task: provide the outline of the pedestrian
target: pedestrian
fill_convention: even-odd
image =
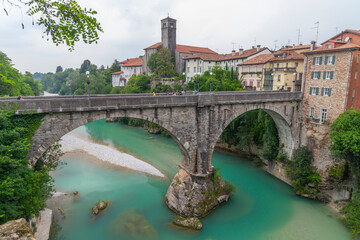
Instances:
[[[18,100],[23,100],[23,98],[21,94],[17,99]]]
[[[153,96],[156,96],[156,94],[157,93],[153,92]]]

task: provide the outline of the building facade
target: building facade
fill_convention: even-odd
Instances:
[[[196,54],[185,58],[185,75],[187,83],[193,78],[198,75],[202,75],[206,71],[210,71],[214,66],[218,66],[225,70],[239,71],[238,64],[243,62],[249,59],[251,59],[263,54],[268,54],[272,52],[266,47],[262,48],[258,44],[257,48],[254,47],[250,49],[246,50],[240,49],[237,53],[234,49],[231,54]]]
[[[122,71],[118,72],[112,73],[112,86],[114,87],[118,86],[121,87],[125,86],[127,82],[132,76],[136,76],[143,73],[142,62],[142,58],[131,58],[133,59],[128,59],[119,63],[120,66]]]
[[[360,31],[346,30],[325,42],[320,47],[316,47],[313,41],[311,51],[305,52],[305,68],[306,70],[303,87],[304,97],[304,114],[311,121],[321,123],[332,122],[343,112],[350,108],[360,109],[360,86],[358,78],[358,73],[360,70],[359,58],[360,50]]]
[[[275,56],[272,54],[263,54],[258,56],[239,64],[238,63],[239,76],[240,80],[245,88],[248,89],[263,90],[262,86],[263,78],[264,78],[265,64]]]

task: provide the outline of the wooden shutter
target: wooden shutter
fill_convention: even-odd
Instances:
[[[310,91],[309,95],[312,95],[312,89],[314,88],[310,87]]]
[[[328,56],[325,56],[325,65],[327,65],[328,61]]]
[[[332,64],[335,64],[335,54],[332,59]]]
[[[317,87],[316,90],[316,95],[320,94],[319,93],[319,87]]]
[[[317,79],[321,79],[321,72],[319,70],[317,73]]]
[[[328,96],[331,96],[331,90],[333,89],[329,88],[328,92]]]
[[[316,57],[313,57],[313,65],[315,65],[315,61]]]
[[[314,79],[314,72],[311,72],[311,79]]]
[[[324,88],[321,88],[321,96],[324,96]]]
[[[330,79],[333,79],[333,73],[335,72],[331,71],[330,74]]]
[[[322,63],[322,55],[320,58],[319,65],[323,64]]]
[[[323,79],[327,78],[326,77],[326,71],[324,71],[323,74]]]

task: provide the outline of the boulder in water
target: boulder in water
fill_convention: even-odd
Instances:
[[[102,201],[98,202],[95,206],[92,207],[92,213],[95,217],[96,216],[98,215],[108,207],[109,201]]]
[[[199,219],[195,217],[189,218],[178,217],[172,222],[176,225],[195,230],[201,230],[202,228],[202,224]]]
[[[10,240],[14,239],[29,240],[35,240],[32,235],[32,232],[28,223],[24,218],[21,218],[21,219],[10,221],[2,225],[0,225],[0,239],[6,239]]]

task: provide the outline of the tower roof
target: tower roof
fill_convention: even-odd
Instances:
[[[165,18],[160,21],[168,20],[175,21],[176,21],[178,20],[168,17]]]

